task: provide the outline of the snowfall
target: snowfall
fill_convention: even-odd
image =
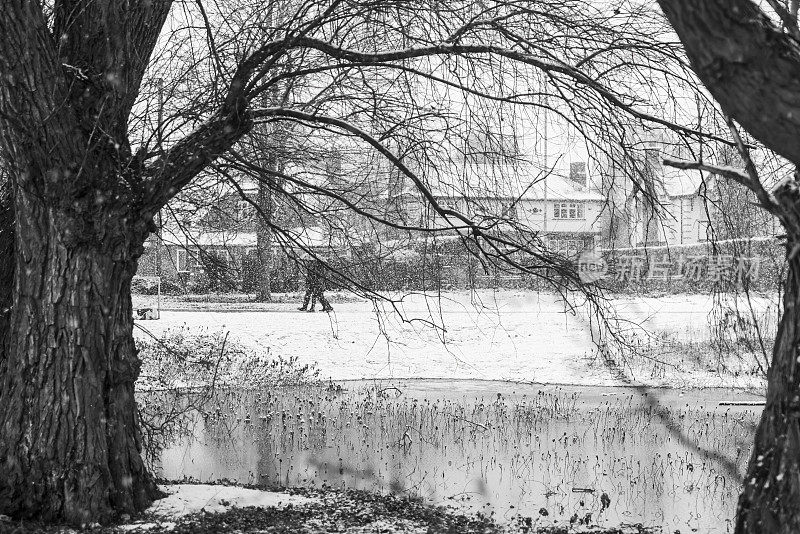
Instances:
[[[762,377],[753,375],[737,376],[714,369],[677,365],[657,374],[646,366],[627,365],[624,379],[605,365],[598,351],[597,321],[591,319],[586,304],[569,307],[561,296],[555,294],[507,290],[395,296],[395,305],[350,298],[348,302],[335,302],[332,314],[298,312],[296,301],[273,303],[190,303],[164,298],[159,320],[137,321],[136,336],[160,336],[167,330],[185,327],[192,331],[226,331],[241,344],[259,352],[297,358],[300,363],[317,364],[322,378],[335,380],[416,378],[500,380],[548,384],[605,385],[638,384],[673,387],[762,387]],[[608,302],[618,321],[614,328],[639,343],[665,343],[672,347],[708,341],[719,324],[720,300],[738,307],[744,316],[757,318],[767,336],[774,330],[776,314],[775,297],[724,297],[708,295],[671,295],[659,297],[617,296]],[[155,297],[135,296],[134,307],[155,305]],[[669,353],[658,356],[669,363]]]

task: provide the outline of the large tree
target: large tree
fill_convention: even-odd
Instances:
[[[3,168],[10,174],[0,190],[0,407],[0,513],[78,523],[142,510],[158,493],[143,464],[134,393],[139,364],[132,334],[131,280],[157,212],[213,165],[220,172],[251,167],[237,147],[258,122],[281,122],[355,142],[406,177],[434,212],[489,258],[500,259],[544,277],[566,264],[543,249],[535,234],[518,243],[496,231],[496,221],[475,222],[460,211],[439,205],[429,189],[452,156],[475,129],[492,127],[510,105],[549,110],[587,138],[603,161],[628,158],[632,134],[647,124],[668,124],[652,114],[670,102],[663,91],[647,92],[650,85],[673,88],[686,81],[678,53],[653,20],[621,5],[593,7],[573,0],[454,2],[389,0],[281,1],[288,14],[277,22],[261,1],[175,2],[168,0],[3,0],[0,4],[0,142]],[[256,173],[290,202],[298,189],[326,197],[366,218],[404,230],[409,226],[373,207],[342,193],[267,166]],[[260,104],[274,87],[291,87],[291,97],[272,107]],[[698,138],[700,132],[676,128],[681,135]],[[783,329],[794,347],[794,327]],[[415,171],[406,163],[412,160],[423,163]]]
[[[797,20],[798,2],[767,1],[771,14],[749,0],[658,0],[683,44],[692,67],[724,112],[762,143],[797,167],[800,163],[800,34]],[[766,406],[762,414],[737,511],[736,533],[800,533],[800,257],[800,188],[797,171],[773,190],[768,190],[749,155],[749,147],[740,142],[739,149],[745,163],[745,170],[717,169],[719,173],[753,191],[762,207],[776,216],[785,230],[787,275],[783,283],[783,313],[774,345],[768,379]],[[710,166],[700,162],[670,162],[676,165],[711,170]],[[736,138],[736,125],[731,121],[731,130]]]

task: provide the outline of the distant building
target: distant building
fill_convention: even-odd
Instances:
[[[513,232],[516,228],[537,233],[554,250],[572,255],[597,246],[603,222],[605,197],[596,190],[587,176],[586,165],[582,162],[572,163],[569,175],[537,172],[534,166],[520,163],[503,165],[497,162],[465,165],[457,176],[432,174],[428,188],[434,199],[440,206],[457,212],[484,226],[496,225],[499,231]],[[446,218],[438,214],[413,186],[400,187],[395,184],[391,192],[389,203],[400,220],[426,228],[445,230],[460,223],[456,217]]]
[[[241,191],[222,186],[208,193],[209,197],[205,202],[173,202],[170,217],[164,217],[164,223],[160,231],[160,239],[152,234],[145,244],[145,253],[139,260],[138,276],[157,276],[176,283],[185,289],[201,291],[205,289],[249,289],[256,281],[256,272],[261,264],[257,255],[258,237],[257,184],[244,180]],[[329,249],[330,238],[313,224],[313,218],[304,219],[299,213],[288,211],[280,215],[282,225],[286,227],[285,239],[272,239],[270,246],[273,263],[273,283],[276,290],[293,289],[297,286],[298,268],[287,256],[281,244],[293,238],[312,251],[324,252]],[[247,199],[242,198],[243,192]]]
[[[613,229],[609,239],[611,245],[617,247],[665,246],[688,245],[722,239],[743,239],[775,235],[775,218],[758,207],[754,193],[706,171],[676,169],[662,164],[663,155],[671,152],[663,144],[651,143],[645,150],[644,165],[635,187],[626,189],[622,201],[610,189],[608,195],[614,203],[622,204],[612,209],[610,225]],[[678,158],[689,159],[692,155],[676,154]]]
[[[708,232],[709,224],[709,206],[706,201],[708,189],[697,172],[672,169],[663,169],[655,176],[653,188],[648,191],[641,189],[628,196],[625,201],[625,220],[620,221],[615,246],[630,247],[690,244],[706,241],[711,237]]]

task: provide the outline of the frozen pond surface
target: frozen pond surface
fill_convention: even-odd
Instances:
[[[288,388],[265,392],[228,392],[221,395],[206,414],[193,418],[194,439],[183,439],[162,453],[161,476],[172,479],[190,478],[202,481],[225,479],[242,483],[295,486],[328,484],[386,492],[406,492],[422,496],[430,502],[492,513],[501,520],[520,514],[537,518],[539,525],[591,519],[591,523],[609,526],[634,523],[663,527],[664,532],[730,532],[740,484],[722,462],[695,447],[722,454],[741,472],[745,467],[760,406],[728,406],[727,402],[756,402],[762,399],[739,391],[717,389],[688,391],[654,390],[665,413],[660,415],[643,394],[628,388],[546,386],[477,381],[411,380],[340,382],[344,388]],[[663,415],[672,418],[674,431],[666,430]]]

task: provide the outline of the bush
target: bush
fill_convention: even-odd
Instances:
[[[131,285],[131,291],[133,294],[150,295],[156,295],[158,288],[158,282],[156,279],[149,277],[134,276]]]
[[[299,272],[297,264],[285,255],[278,253],[272,259],[272,268],[270,274],[270,286],[272,291],[280,293],[296,291],[300,288]],[[252,251],[242,257],[242,266],[241,275],[242,291],[246,293],[254,293],[258,291],[260,281],[259,278],[264,268],[263,264],[259,259],[256,251]]]
[[[203,331],[191,332],[185,326],[176,330],[165,332],[162,337],[136,340],[142,364],[139,380],[136,385],[140,421],[143,435],[145,458],[152,468],[157,466],[161,451],[179,438],[193,436],[195,415],[205,413],[205,408],[219,389],[233,391],[295,385],[313,385],[321,383],[318,377],[319,371],[312,365],[300,365],[295,358],[287,359],[247,349],[229,337],[228,333]]]
[[[207,331],[191,332],[185,326],[175,330],[168,330],[161,338],[138,340],[142,365],[137,389],[168,389],[192,387],[211,387],[262,388],[315,383],[319,372],[313,365],[299,365],[296,357],[287,359],[246,348],[221,331],[211,332]]]
[[[209,277],[203,272],[196,272],[191,274],[186,285],[187,292],[193,294],[205,294],[210,292],[211,286]]]
[[[161,287],[161,291],[163,295],[182,295],[186,293],[185,286],[182,285],[177,281],[166,279],[162,279]]]
[[[158,283],[156,279],[149,277],[134,276],[131,287],[132,294],[149,295],[156,295],[158,292]],[[161,283],[161,293],[165,295],[179,295],[185,293],[184,289],[178,282],[171,280],[162,278]]]

